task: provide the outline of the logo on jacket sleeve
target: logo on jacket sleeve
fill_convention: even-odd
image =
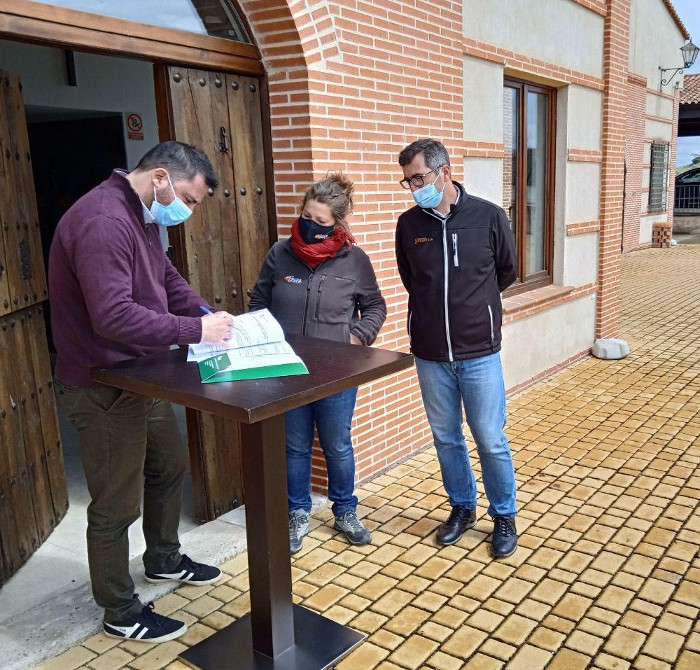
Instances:
[[[300,284],[302,283],[302,279],[294,276],[292,275],[285,275],[284,280],[288,283],[296,284]]]
[[[424,237],[418,237],[414,238],[414,245],[416,245],[433,241],[433,237],[422,236]]]

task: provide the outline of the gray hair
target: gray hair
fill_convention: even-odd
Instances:
[[[400,166],[403,167],[411,163],[418,154],[423,154],[426,166],[432,170],[434,170],[444,165],[450,165],[450,160],[446,148],[441,142],[429,138],[417,140],[407,146],[400,152],[398,160]]]

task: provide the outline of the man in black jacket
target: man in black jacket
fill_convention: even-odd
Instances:
[[[491,550],[494,557],[509,557],[517,548],[515,476],[510,448],[504,429],[506,420],[504,383],[500,357],[502,315],[500,293],[516,280],[516,260],[513,236],[505,212],[494,204],[467,194],[463,186],[451,179],[450,159],[442,142],[423,138],[403,148],[398,159],[404,175],[400,185],[412,191],[416,205],[398,218],[395,242],[399,273],[409,295],[408,328],[425,409],[432,430],[444,484],[452,509],[447,521],[437,529],[437,542],[442,545],[454,544],[466,530],[476,525],[476,484],[462,427],[462,404],[481,460],[483,482],[494,527]]]

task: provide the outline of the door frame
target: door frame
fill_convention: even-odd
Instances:
[[[173,65],[257,77],[260,85],[264,160],[269,238],[271,244],[277,240],[277,229],[269,92],[269,85],[261,55],[257,46],[179,30],[147,25],[131,21],[25,0],[0,0],[0,38],[52,47],[112,56],[124,56],[151,63],[154,68],[154,91],[161,141],[174,139],[168,96],[163,75],[167,65]],[[195,492],[195,512],[202,521],[212,520],[216,515],[206,501],[204,474],[192,471],[193,483],[203,489]],[[175,247],[175,264],[182,273],[184,258],[181,242],[176,234],[170,238]],[[188,430],[197,423],[195,417],[188,415]],[[198,462],[191,452],[191,464]],[[232,500],[229,508],[241,501]],[[200,443],[195,450],[203,448]]]
[[[242,74],[264,76],[265,72],[258,48],[254,45],[179,30],[147,25],[131,21],[25,0],[0,0],[0,37],[58,47],[89,51],[102,54],[131,56],[142,60],[192,65],[206,69],[224,68]]]

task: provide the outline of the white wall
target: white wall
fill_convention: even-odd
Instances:
[[[504,3],[498,3],[493,0],[463,0],[463,32],[465,37],[483,42],[597,77],[602,77],[603,67],[603,41],[604,17],[568,0],[508,0]]]
[[[503,363],[506,388],[510,388],[531,379],[535,375],[553,367],[590,347],[594,340],[595,308],[595,294],[590,294],[580,299],[563,304],[530,317],[507,324],[503,329],[503,346],[501,354]]]
[[[67,86],[64,55],[62,50],[40,46],[0,40],[0,69],[20,75],[23,86],[24,105],[61,109],[97,111],[123,114],[124,119],[131,113],[138,113],[143,121],[143,140],[128,139],[126,124],[124,124],[124,136],[129,170],[133,168],[144,153],[159,141],[156,112],[152,64],[147,62],[78,52],[74,53],[77,82],[77,87]]]
[[[553,282],[558,285],[579,286],[595,283],[598,271],[598,232],[566,237],[566,224],[599,219],[600,162],[568,161],[569,149],[599,152],[602,148],[602,92],[577,85],[568,85],[557,89],[557,113],[556,124]],[[568,0],[510,0],[496,12],[492,0],[464,0],[464,36],[596,77],[602,77],[604,18]],[[504,328],[503,356],[507,387],[515,386],[592,346],[595,329],[595,295],[590,295],[507,324]],[[506,73],[501,64],[465,55],[464,62],[464,138],[466,142],[503,143],[503,74],[528,81],[533,78],[510,67]],[[464,161],[465,182],[469,192],[502,204],[503,161],[499,158],[467,157]],[[548,78],[556,86],[556,74]]]
[[[600,172],[600,164],[592,162],[572,162],[567,164],[566,223],[572,223],[597,220],[599,216]]]
[[[472,141],[503,142],[503,84],[504,74],[503,65],[465,55],[464,60],[463,82],[464,94],[464,114],[463,118],[464,128],[464,136]]]
[[[662,0],[634,0],[631,5],[629,68],[630,72],[645,77],[649,88],[658,90],[662,78],[658,67],[669,68],[683,67],[683,61],[680,48],[686,42]],[[664,92],[672,92],[673,87],[683,82],[681,76],[676,75],[669,85],[664,87]],[[670,72],[663,76],[668,77]]]
[[[604,92],[571,84],[568,88],[569,100],[569,106],[567,122],[567,142],[569,147],[581,150],[596,151],[602,151],[602,119],[603,93]]]
[[[639,240],[640,244],[650,244],[652,240],[652,231],[654,223],[663,223],[667,222],[667,215],[664,211],[664,213],[649,215],[642,215],[640,219],[640,233]],[[648,204],[648,195],[646,198]]]
[[[464,165],[464,173],[465,177],[464,184],[468,193],[493,202],[502,208],[503,204],[503,164],[502,159],[492,158],[465,158]]]
[[[597,278],[599,238],[598,232],[567,236],[564,249],[563,270],[562,284],[568,286],[580,286],[595,282]]]

